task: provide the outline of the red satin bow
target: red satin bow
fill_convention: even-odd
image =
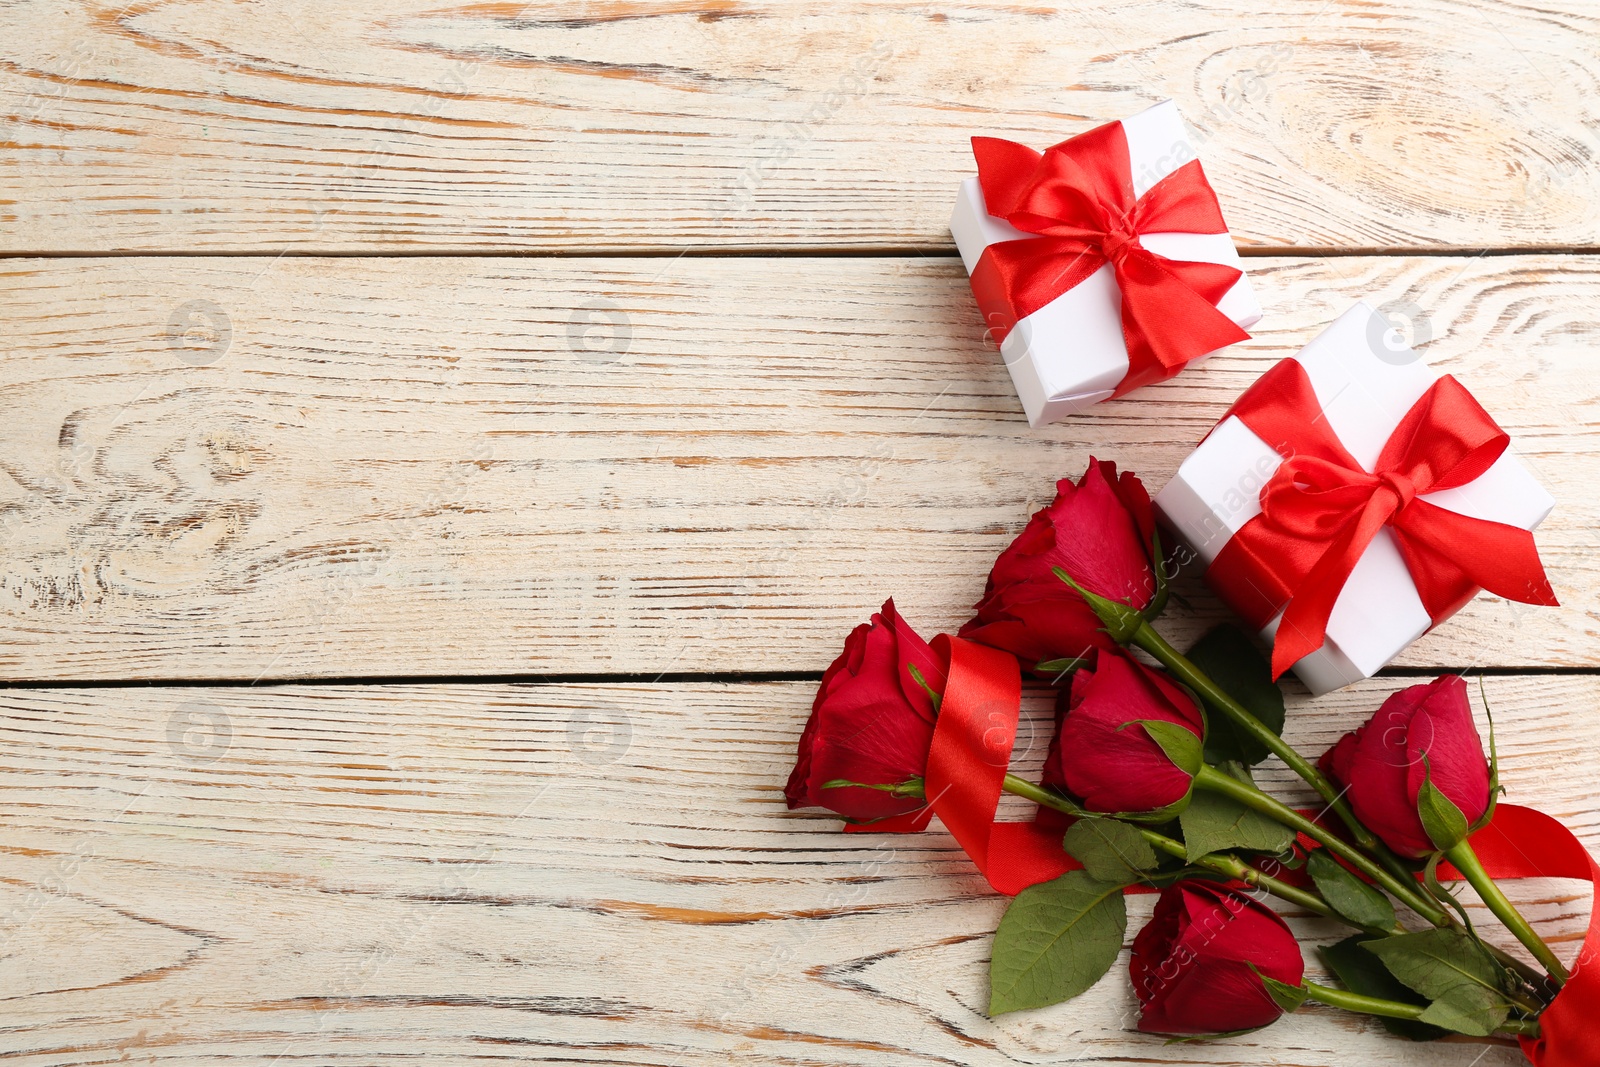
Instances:
[[[1042,808],[1034,822],[994,822],[1020,713],[1020,671],[1011,655],[942,634],[931,645],[949,665],[925,780],[930,806],[917,814],[845,828],[854,832],[915,832],[924,829],[935,812],[996,890],[1008,896],[1081,866],[1062,849],[1061,836],[1068,820]],[[1535,877],[1580,879],[1594,884],[1595,905],[1586,937],[1566,986],[1542,1014],[1540,1039],[1522,1039],[1522,1049],[1535,1067],[1596,1067],[1600,1060],[1600,970],[1600,868],[1572,833],[1551,817],[1531,809],[1501,803],[1491,823],[1471,837],[1473,847],[1490,876],[1502,881]],[[1445,864],[1438,873],[1447,880],[1458,875]],[[1133,886],[1127,892],[1143,892],[1145,887]]]
[[[995,243],[985,250],[971,275],[972,288],[997,345],[1018,322],[1073,288],[1109,261],[1121,292],[1121,315],[1130,367],[1113,395],[1174,376],[1189,360],[1250,336],[1214,306],[1242,276],[1238,269],[1214,263],[1171,260],[1143,248],[1139,235],[1158,232],[1227,233],[1219,205],[1197,159],[1182,165],[1139,197],[1134,197],[1129,152],[1123,125],[1115,121],[1054,146],[1041,154],[1025,146],[996,138],[974,137],[972,142],[987,212],[1036,237]]]
[[[1264,627],[1287,604],[1274,641],[1272,668],[1275,677],[1324,644],[1329,617],[1352,570],[1380,529],[1389,527],[1431,620],[1436,624],[1463,606],[1481,587],[1505,598],[1533,604],[1556,605],[1531,533],[1514,526],[1461,515],[1418,498],[1424,494],[1465,485],[1482,475],[1505,451],[1510,438],[1452,376],[1442,377],[1414,404],[1391,435],[1371,473],[1362,468],[1331,430],[1303,367],[1291,358],[1272,367],[1229,411],[1285,458],[1259,496],[1262,511],[1232,536],[1207,571],[1212,583],[1256,628]]]

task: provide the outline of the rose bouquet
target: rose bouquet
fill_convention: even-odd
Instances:
[[[1223,626],[1182,654],[1152,626],[1167,601],[1166,568],[1149,497],[1137,477],[1094,460],[1081,480],[1067,481],[996,562],[973,619],[957,633],[926,642],[898,616],[892,601],[853,633],[822,679],[786,791],[789,807],[821,806],[845,816],[850,830],[917,832],[936,814],[999,891],[1016,894],[995,934],[990,969],[991,1015],[1060,1003],[1086,991],[1114,966],[1126,934],[1125,892],[1159,892],[1151,921],[1133,938],[1130,969],[1142,1031],[1190,1040],[1254,1031],[1311,1002],[1368,1016],[1412,1041],[1459,1035],[1516,1042],[1541,1067],[1600,1063],[1600,976],[1584,962],[1600,941],[1594,928],[1576,967],[1570,967],[1542,940],[1501,889],[1500,880],[1538,875],[1595,880],[1600,870],[1560,824],[1532,810],[1502,804],[1492,729],[1485,750],[1464,679],[1450,675],[1398,692],[1318,759],[1304,757],[1281,738],[1286,706],[1267,660],[1243,631]],[[1024,672],[1058,687],[1055,733],[1038,783],[1008,773]],[[1343,925],[1349,935],[1319,950],[1331,983],[1310,980],[1297,939],[1270,905],[1275,901]],[[1256,786],[1251,767],[1276,756],[1321,798],[1314,811],[1297,810]],[[1515,954],[1474,924],[1447,884],[1467,882],[1526,954]],[[995,821],[1002,791],[1038,805],[1033,823]]]

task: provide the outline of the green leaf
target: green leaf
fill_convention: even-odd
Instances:
[[[1425,1006],[1429,1001],[1396,979],[1374,954],[1365,950],[1363,944],[1374,939],[1369,935],[1358,934],[1331,945],[1323,946],[1319,951],[1324,963],[1350,992],[1381,999]],[[1413,1021],[1379,1017],[1379,1021],[1393,1034],[1414,1041],[1436,1040],[1447,1035],[1449,1031]]]
[[[1285,719],[1285,706],[1282,690],[1272,681],[1270,662],[1257,648],[1250,636],[1235,626],[1225,624],[1212,629],[1189,650],[1187,658],[1271,730],[1281,736]],[[1212,763],[1236,760],[1252,765],[1261,762],[1270,753],[1261,742],[1237,727],[1219,708],[1211,707],[1205,757]]]
[[[1418,812],[1427,835],[1437,850],[1447,851],[1453,848],[1466,838],[1469,827],[1465,814],[1432,783],[1430,766],[1424,755],[1424,779],[1417,798]]]
[[[1179,818],[1188,859],[1192,862],[1210,853],[1239,850],[1268,853],[1281,853],[1290,848],[1297,836],[1294,831],[1230,798],[1208,790],[1197,790]]]
[[[1112,967],[1122,946],[1127,920],[1123,894],[1124,882],[1097,880],[1081,869],[1024,890],[1012,901],[995,934],[990,973],[991,997],[989,1007],[990,1016],[1063,1002],[1088,990]]]
[[[1500,967],[1475,940],[1459,930],[1448,927],[1364,942],[1363,947],[1376,955],[1396,978],[1431,1001],[1420,1021],[1468,1035],[1482,1037],[1491,1035],[1510,1015],[1511,1005],[1500,986]]]
[[[1186,726],[1164,720],[1137,720],[1137,725],[1142,726],[1146,732],[1161,748],[1174,765],[1192,777],[1197,774],[1204,761],[1202,741]]]
[[[1302,987],[1285,983],[1263,974],[1252,963],[1251,968],[1262,983],[1275,1004],[1286,1014],[1292,1014],[1304,1004],[1309,995]]]
[[[1157,867],[1159,857],[1137,828],[1116,820],[1100,818],[1082,818],[1066,831],[1063,844],[1067,852],[1080,862],[1087,873],[1096,880],[1128,883],[1142,879],[1140,873]]]
[[[1384,928],[1392,928],[1397,917],[1393,905],[1383,892],[1364,881],[1322,849],[1310,851],[1307,862],[1308,872],[1321,896],[1339,915],[1361,926]]]

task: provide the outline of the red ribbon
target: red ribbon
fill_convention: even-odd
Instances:
[[[1600,953],[1600,866],[1566,827],[1551,817],[1530,808],[1500,804],[1490,824],[1472,837],[1471,844],[1490,875],[1499,881],[1538,877],[1575,879],[1595,883],[1593,909],[1585,940],[1574,963],[1570,980],[1540,1016],[1541,1037],[1521,1039],[1523,1052],[1535,1067],[1596,1067],[1600,1062]],[[1441,867],[1441,876],[1451,873]]]
[[[1274,641],[1272,669],[1275,677],[1324,644],[1329,616],[1352,570],[1380,529],[1389,526],[1426,610],[1435,625],[1458,610],[1482,588],[1508,599],[1543,605],[1557,604],[1530,532],[1514,526],[1461,515],[1417,498],[1428,493],[1462,486],[1481,476],[1505,451],[1510,438],[1452,376],[1442,377],[1414,404],[1390,436],[1372,472],[1364,470],[1332,432],[1305,370],[1291,358],[1271,368],[1229,411],[1285,458],[1260,494],[1261,512],[1234,534],[1210,566],[1207,577],[1238,612],[1261,629],[1287,604]]]
[[[1174,376],[1189,360],[1250,336],[1215,306],[1243,274],[1236,268],[1213,263],[1172,260],[1145,249],[1139,235],[1160,232],[1227,233],[1220,207],[1197,159],[1182,165],[1139,197],[1134,197],[1129,151],[1122,123],[1112,122],[1039,153],[1017,142],[975,136],[972,141],[987,212],[1036,237],[995,243],[986,248],[971,274],[972,288],[997,345],[1016,324],[1085,280],[1109,261],[1121,292],[1121,315],[1130,366],[1113,395]]]
[[[1008,896],[1082,866],[1063,850],[1060,836],[1071,820],[1042,808],[1033,822],[994,821],[1014,743],[1020,709],[1021,688],[1019,664],[1011,655],[949,635],[939,635],[931,646],[948,667],[925,779],[929,806],[916,814],[845,828],[854,832],[918,832],[936,814],[996,891]],[[1594,884],[1595,905],[1586,937],[1565,987],[1541,1015],[1541,1038],[1522,1040],[1523,1050],[1535,1067],[1596,1067],[1600,1060],[1600,950],[1600,868],[1571,832],[1553,818],[1531,809],[1501,803],[1490,824],[1471,837],[1472,844],[1488,874],[1500,881],[1537,877],[1578,879]],[[1460,876],[1444,864],[1439,873],[1446,881]],[[1144,887],[1133,886],[1127,892],[1145,892]]]
[[[1015,739],[1021,700],[1021,678],[1017,660],[1011,654],[943,633],[930,642],[935,654],[947,664],[943,696],[930,748],[924,784],[929,806],[914,814],[845,827],[847,832],[920,832],[935,813],[997,892],[1012,896],[1028,886],[1059,876],[1077,865],[1060,845],[1066,822],[1050,811],[1031,824],[994,821]]]

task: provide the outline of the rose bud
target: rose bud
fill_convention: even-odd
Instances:
[[[1491,797],[1490,771],[1473,718],[1464,679],[1448,674],[1429,683],[1413,686],[1391,695],[1366,724],[1341,738],[1320,760],[1321,770],[1345,789],[1355,816],[1396,852],[1417,859],[1454,843],[1433,843],[1419,813],[1419,797],[1427,780],[1464,814],[1467,824],[1476,825],[1489,809]]]
[[[920,792],[935,722],[933,698],[912,672],[913,668],[932,687],[943,689],[943,668],[930,648],[898,615],[890,598],[868,624],[858,625],[846,640],[844,650],[825,672],[814,700],[811,716],[800,739],[796,765],[784,790],[789,808],[820,805],[853,820],[874,820],[915,811],[925,805]],[[909,784],[913,792],[898,791]]]
[[[1138,1027],[1143,1032],[1180,1035],[1229,1033],[1260,1028],[1275,1021],[1283,1012],[1262,982],[1260,974],[1292,986],[1301,984],[1305,965],[1294,935],[1274,911],[1252,898],[1216,884],[1187,878],[1163,890],[1151,919],[1133,941],[1130,974],[1142,1010]]]
[[[1078,669],[1069,688],[1058,695],[1058,729],[1050,748],[1043,777],[1045,785],[1064,789],[1091,811],[1112,814],[1144,815],[1158,819],[1171,818],[1186,801],[1202,757],[1204,725],[1201,709],[1187,691],[1162,672],[1144,665],[1119,651],[1098,653],[1094,669]],[[1144,726],[1146,722],[1172,724],[1160,740]]]
[[[1033,515],[1024,530],[996,560],[974,618],[959,631],[961,636],[1014,653],[1028,669],[1044,661],[1082,659],[1092,650],[1116,647],[1100,620],[1078,593],[1053,573],[1058,566],[1089,592],[1145,610],[1157,593],[1154,554],[1155,527],[1150,499],[1140,480],[1129,471],[1118,475],[1114,463],[1091,460],[1086,473],[1075,485],[1069,478],[1058,482],[1055,501]]]

